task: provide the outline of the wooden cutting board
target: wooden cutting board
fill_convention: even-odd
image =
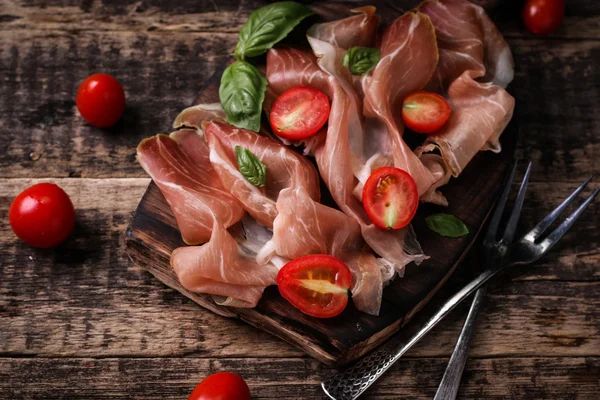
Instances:
[[[450,203],[448,209],[428,204],[421,205],[413,224],[419,240],[426,254],[432,257],[418,266],[408,265],[404,278],[398,278],[385,288],[380,315],[376,317],[357,311],[351,303],[340,316],[329,319],[317,319],[301,313],[280,296],[275,286],[266,289],[262,299],[255,309],[228,308],[216,305],[209,295],[197,294],[188,291],[181,286],[169,263],[170,255],[175,248],[185,245],[177,228],[176,222],[168,204],[155,184],[151,183],[138,206],[126,235],[127,250],[133,262],[151,273],[164,283],[180,292],[205,308],[223,316],[239,318],[256,327],[271,333],[302,349],[315,358],[327,364],[343,365],[356,359],[376,347],[404,326],[429,300],[448,278],[469,249],[486,218],[501,188],[504,176],[513,156],[517,133],[516,124],[512,122],[502,136],[503,151],[499,154],[481,152],[472,161],[458,179],[453,179],[442,191]],[[441,237],[426,227],[423,217],[436,212],[450,212],[465,222],[471,233],[465,237],[453,239]],[[200,93],[197,103],[207,103],[218,102],[218,86],[222,70],[208,80]]]

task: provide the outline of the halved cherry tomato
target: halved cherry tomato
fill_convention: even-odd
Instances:
[[[447,121],[451,112],[450,106],[444,98],[437,94],[429,92],[417,92],[406,97],[403,103],[402,116],[407,127],[416,132],[420,133],[429,134],[434,132],[441,128]]]
[[[98,73],[90,76],[83,81],[78,90],[76,100],[77,108],[85,120],[90,124],[97,127],[105,128],[110,127],[116,124],[123,114],[125,109],[125,95],[122,87],[118,81],[112,76],[102,73]]]
[[[417,188],[415,182],[411,176],[403,170],[393,167],[383,167],[374,171],[368,179],[364,186],[362,196],[363,206],[367,214],[374,224],[381,228],[395,230],[405,227],[411,221],[415,214],[418,207],[419,198]]]
[[[11,204],[9,212],[9,222],[15,234],[26,243],[34,247],[45,248],[53,247],[63,242],[73,231],[75,223],[75,210],[69,197],[59,186],[49,183],[40,183],[30,187],[19,194]]]
[[[327,121],[330,113],[330,105],[328,97],[322,92],[314,88],[303,86],[297,86],[286,91],[276,100],[272,107],[270,114],[270,123],[275,134],[281,137],[291,140],[305,139],[317,133],[324,125]]]
[[[527,0],[523,9],[522,17],[525,25],[531,32],[537,35],[546,35],[551,33],[559,27],[564,17],[565,5],[563,0]]]
[[[303,313],[319,318],[329,318],[340,314],[346,307],[348,300],[348,291],[352,283],[352,276],[349,269],[340,259],[327,255],[307,255],[288,262],[279,272],[277,278],[278,289],[282,296]]]
[[[251,400],[249,388],[243,378],[236,374],[228,372],[218,372],[207,377],[196,386],[188,398],[188,400]]]

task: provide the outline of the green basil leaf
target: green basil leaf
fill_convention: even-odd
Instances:
[[[467,235],[469,231],[466,225],[459,219],[453,215],[441,213],[431,215],[425,218],[428,228],[442,236],[455,238]]]
[[[266,179],[266,166],[249,150],[240,146],[235,146],[235,153],[239,170],[247,181],[258,187],[264,187]]]
[[[225,112],[226,116],[228,122],[236,127],[243,128],[258,132],[260,128],[262,108],[267,82],[258,69],[246,62],[242,61],[237,61],[226,68],[221,78],[219,93],[221,105]]]
[[[367,73],[373,69],[379,61],[381,52],[378,49],[366,47],[352,47],[345,52],[341,63],[350,70],[353,75],[362,75]]]
[[[299,23],[308,16],[315,14],[312,10],[302,5],[292,1],[285,1],[271,4],[256,10],[251,14],[248,20],[239,33],[239,39],[234,54],[239,59],[261,55],[282,39]]]

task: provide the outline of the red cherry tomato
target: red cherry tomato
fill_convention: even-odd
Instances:
[[[403,103],[402,116],[407,127],[414,131],[419,133],[430,134],[440,129],[447,121],[451,112],[450,106],[444,98],[437,94],[429,92],[417,92],[406,97]]]
[[[563,0],[527,0],[523,9],[522,16],[525,25],[531,32],[537,35],[548,35],[557,29],[560,25],[564,17],[565,5]]]
[[[101,73],[97,73],[90,76],[83,81],[78,90],[76,100],[77,108],[85,120],[90,124],[97,127],[105,128],[110,127],[117,123],[123,114],[125,109],[125,95],[122,87],[118,81],[113,77],[109,75]]]
[[[304,313],[317,318],[329,318],[340,314],[346,307],[348,300],[348,291],[352,283],[352,276],[349,269],[340,259],[327,255],[308,255],[288,262],[279,272],[277,278],[277,283],[280,294],[293,305]]]
[[[228,372],[218,372],[207,377],[196,386],[188,398],[188,400],[251,400],[249,387],[243,379],[239,375]]]
[[[373,223],[381,228],[395,230],[405,227],[411,221],[415,214],[418,207],[419,198],[417,188],[414,180],[408,173],[400,169],[392,167],[383,167],[374,171],[368,179],[364,186],[362,196],[363,206],[367,214]]]
[[[328,97],[322,92],[314,88],[302,86],[297,86],[286,91],[276,100],[272,107],[270,114],[270,123],[274,132],[279,136],[291,140],[297,140],[307,138],[317,133],[324,125],[327,121],[330,113],[330,105]]]
[[[59,186],[49,183],[40,183],[30,187],[18,195],[10,206],[9,215],[9,222],[15,234],[26,243],[34,247],[45,248],[53,247],[63,242],[72,233],[75,223],[75,210],[69,197]]]

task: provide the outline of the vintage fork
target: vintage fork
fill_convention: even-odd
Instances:
[[[524,198],[531,167],[531,162],[516,199],[515,206],[500,240],[496,239],[500,222],[517,166],[515,162],[491,220],[485,239],[486,246],[495,248],[489,253],[486,269],[445,302],[437,312],[423,324],[421,328],[405,342],[399,345],[389,344],[383,346],[366,356],[346,370],[322,382],[322,389],[333,400],[352,400],[357,398],[392,366],[395,362],[423,337],[458,304],[496,275],[510,266],[532,263],[541,257],[561,239],[597,195],[600,190],[600,186],[551,233],[542,239],[542,235],[559,216],[578,196],[592,178],[588,179],[547,216],[530,231],[517,241],[513,241]]]

